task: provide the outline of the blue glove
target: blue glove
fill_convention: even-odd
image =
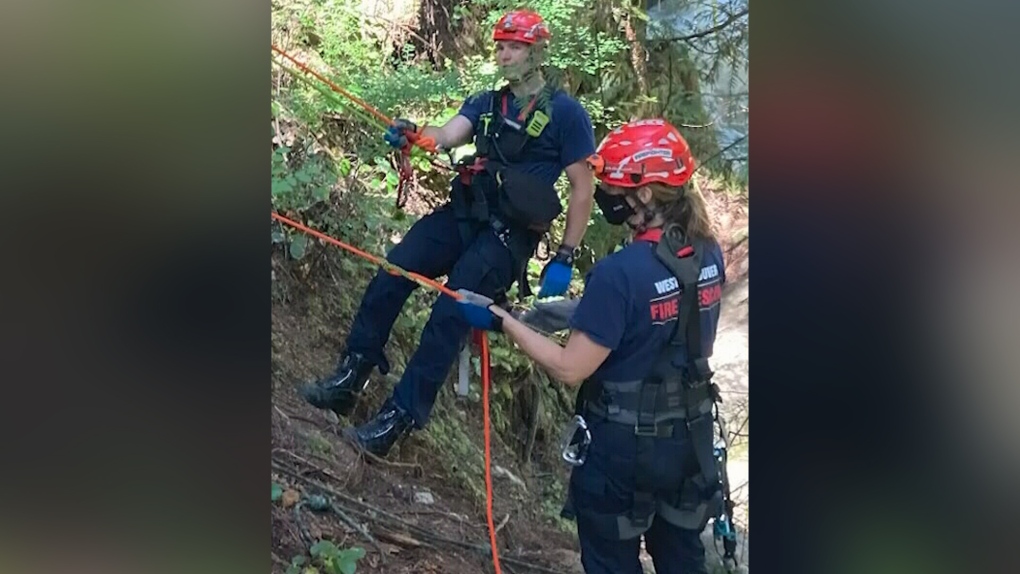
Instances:
[[[457,292],[465,297],[457,301],[458,307],[465,320],[474,328],[489,331],[502,332],[502,318],[494,314],[488,307],[493,304],[492,300],[477,294],[462,289]]]
[[[541,287],[537,298],[542,298],[563,295],[568,289],[572,275],[573,264],[574,260],[573,249],[568,246],[561,246],[554,258],[546,265],[541,274]]]
[[[398,149],[405,147],[409,143],[405,133],[409,131],[413,133],[418,131],[418,126],[409,120],[397,118],[386,130],[383,137],[386,142],[391,146]]]

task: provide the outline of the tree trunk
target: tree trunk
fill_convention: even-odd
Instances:
[[[628,12],[624,16],[622,21],[625,37],[630,47],[631,61],[638,85],[639,95],[642,99],[650,95],[649,86],[647,76],[647,52],[644,46],[645,32],[645,23]],[[645,10],[645,0],[631,0],[631,6],[640,10]],[[636,112],[639,117],[645,115],[647,105],[642,103]]]
[[[418,15],[418,29],[420,37],[427,43],[423,47],[427,52],[435,69],[439,70],[444,69],[452,63],[446,59],[457,57],[450,53],[455,46],[456,39],[451,27],[451,14],[460,0],[420,0]]]

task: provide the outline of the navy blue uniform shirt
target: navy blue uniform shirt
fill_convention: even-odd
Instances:
[[[594,133],[590,117],[580,103],[562,90],[556,90],[550,99],[549,112],[549,121],[542,133],[527,144],[519,168],[544,180],[552,186],[568,166],[595,153]],[[470,120],[477,135],[482,126],[481,115],[490,111],[494,92],[486,91],[467,98],[458,113]],[[513,94],[509,93],[507,99],[507,116],[515,120],[522,109],[516,105]],[[497,113],[502,111],[500,97],[495,103]]]
[[[656,243],[638,239],[625,248],[599,261],[587,274],[584,294],[571,320],[570,328],[585,332],[592,341],[612,351],[591,377],[611,381],[640,380],[649,374],[661,350],[669,341],[677,322],[682,285],[655,255]],[[705,246],[698,286],[701,323],[702,351],[705,357],[711,356],[719,317],[722,286],[725,282],[724,258],[720,246],[714,241]],[[681,365],[686,362],[686,348],[682,349],[674,364]]]

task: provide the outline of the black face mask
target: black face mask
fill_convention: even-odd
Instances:
[[[595,191],[594,198],[608,223],[612,225],[623,225],[635,212],[626,200],[626,195],[611,195],[604,191],[603,186],[598,186]]]

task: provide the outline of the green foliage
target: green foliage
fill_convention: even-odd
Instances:
[[[357,562],[366,556],[365,550],[360,547],[355,547],[341,550],[333,542],[326,540],[320,540],[308,549],[316,564],[321,567],[323,574],[355,574],[357,570]],[[318,569],[307,567],[301,571],[301,567],[306,563],[303,556],[293,558],[287,574],[305,574],[318,573]]]
[[[305,157],[298,159],[291,158],[292,152],[291,147],[281,146],[273,150],[271,180],[271,190],[274,206],[283,210],[290,210],[310,207],[327,200],[331,191],[331,184],[336,178],[332,163],[325,158],[325,154],[308,155],[308,150],[297,150],[292,155]]]
[[[434,413],[423,435],[433,453],[442,459],[452,461],[448,471],[451,478],[475,500],[479,503],[485,499],[485,490],[483,481],[484,471],[484,461],[483,454],[472,441],[472,435],[465,429],[461,419],[457,414],[449,412],[446,406],[437,401]]]
[[[286,574],[303,574],[306,570],[302,568],[307,562],[307,558],[303,555],[297,555],[292,558],[291,562],[286,571]]]

